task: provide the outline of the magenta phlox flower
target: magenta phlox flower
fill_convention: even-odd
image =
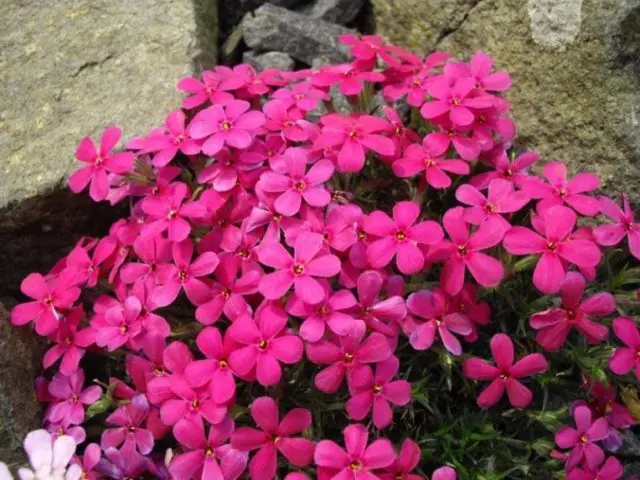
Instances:
[[[124,443],[129,445],[130,448],[137,448],[141,454],[146,455],[152,451],[154,443],[153,433],[141,427],[146,419],[150,409],[148,401],[144,395],[137,395],[126,405],[118,408],[107,417],[106,422],[117,427],[104,430],[101,437],[101,448],[105,450],[112,447],[118,447]]]
[[[95,385],[83,389],[85,377],[83,371],[79,369],[69,376],[64,375],[60,373],[56,374],[48,385],[48,392],[53,397],[54,401],[46,415],[46,420],[56,423],[56,422],[78,425],[83,422],[85,413],[84,406],[93,404],[99,399],[102,391],[100,387]]]
[[[412,473],[419,465],[421,458],[421,451],[419,445],[412,440],[407,438],[403,442],[395,461],[381,473],[376,473],[380,480],[425,480],[421,475]]]
[[[601,212],[615,223],[600,225],[594,228],[593,233],[594,238],[600,245],[607,246],[613,246],[619,244],[626,235],[630,252],[635,258],[640,259],[640,223],[635,222],[632,210],[627,196],[622,194],[622,199],[623,207],[621,208],[612,200],[607,197],[600,197]]]
[[[617,337],[625,346],[616,348],[609,361],[609,366],[612,371],[618,375],[625,375],[635,369],[635,376],[640,381],[640,334],[637,323],[629,317],[618,317],[613,322],[613,330]]]
[[[166,117],[165,122],[166,131],[159,135],[152,135],[146,139],[145,145],[145,149],[150,152],[156,152],[153,156],[152,165],[156,167],[164,167],[172,161],[179,151],[186,155],[195,155],[201,152],[201,143],[191,138],[185,127],[185,115],[183,111],[179,109],[173,111]]]
[[[57,343],[45,353],[43,360],[43,366],[47,368],[51,367],[57,360],[62,359],[59,366],[59,371],[63,374],[69,376],[77,370],[80,362],[85,353],[87,348],[95,343],[96,339],[96,332],[91,326],[78,330],[80,322],[84,315],[83,307],[79,306],[72,310],[67,314],[54,334],[52,339]]]
[[[487,188],[490,182],[495,179],[503,179],[511,182],[516,187],[520,188],[530,176],[528,172],[529,167],[533,165],[539,161],[540,157],[537,153],[531,152],[526,152],[517,156],[511,162],[505,150],[500,150],[498,154],[492,156],[490,160],[490,165],[494,170],[476,175],[470,179],[469,184],[481,190]]]
[[[555,439],[557,446],[563,449],[571,449],[564,468],[568,471],[583,463],[590,469],[595,469],[604,461],[604,452],[596,443],[604,439],[608,436],[609,427],[606,418],[593,419],[591,410],[586,406],[579,406],[574,409],[573,416],[576,424],[576,428],[566,426],[556,432]]]

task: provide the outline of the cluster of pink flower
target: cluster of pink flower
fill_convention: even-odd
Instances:
[[[22,282],[22,292],[32,299],[11,311],[14,325],[34,323],[36,332],[55,343],[44,357],[44,367],[58,366],[54,378],[37,382],[41,399],[49,404],[44,421],[48,431],[84,442],[85,407],[100,400],[113,407],[100,440],[82,464],[86,478],[135,478],[147,470],[158,478],[237,479],[247,470],[253,480],[275,478],[279,452],[293,471],[315,464],[318,479],[419,479],[420,447],[407,438],[398,453],[384,437],[368,443],[368,429],[354,422],[343,431],[346,451],[331,440],[311,441],[312,411],[296,407],[280,418],[278,402],[267,395],[253,399],[249,411],[258,428],[236,427],[231,414],[239,381],[270,387],[282,383],[283,367],[307,360],[321,367],[313,382],[321,392],[333,394],[346,382],[350,394],[345,413],[357,423],[369,418],[381,430],[393,422],[393,407],[410,403],[413,387],[398,376],[400,362],[394,353],[403,335],[415,350],[430,349],[438,340],[452,356],[461,356],[464,342],[476,342],[479,327],[490,322],[489,304],[479,300],[479,287],[496,287],[515,272],[511,256],[530,256],[535,287],[544,294],[560,293],[563,304],[530,317],[539,347],[546,351],[560,350],[573,327],[591,344],[605,341],[609,329],[594,319],[615,312],[613,295],[601,292],[582,300],[587,280],[593,280],[605,246],[617,245],[627,235],[631,253],[640,259],[640,224],[635,224],[626,198],[623,210],[612,200],[588,195],[600,186],[596,175],[581,173],[570,179],[562,162],[546,163],[541,178],[528,171],[539,157],[531,152],[509,158],[516,127],[508,117],[509,103],[498,95],[512,85],[508,73],[494,72],[491,59],[480,52],[465,64],[438,52],[422,59],[373,37],[343,37],[355,58],[351,63],[297,72],[266,70],[258,74],[250,66],[222,67],[180,80],[178,88],[188,94],[180,109],[168,114],[165,125],[129,142],[123,153],[113,153],[121,133],[115,126],[104,131],[98,149],[89,137],[81,141],[75,156],[86,165],[69,178],[74,193],[87,188],[94,201],[132,201],[132,216],[115,223],[103,239],[84,239],[45,276],[33,272]],[[574,407],[577,429],[564,428],[556,438],[562,449],[570,479],[619,478],[620,463],[595,444],[634,424],[632,416],[615,399],[615,392],[598,385],[592,403]],[[476,357],[463,361],[464,376],[491,382],[476,400],[481,409],[497,404],[505,392],[514,408],[527,408],[534,393],[519,380],[548,371],[546,356],[533,352],[516,361],[513,342],[506,334],[496,334],[490,342],[495,365]],[[337,173],[354,174],[380,161],[402,179],[418,178],[413,199],[397,202],[390,215],[379,210],[366,213],[354,202],[354,192],[338,189]],[[80,362],[88,348],[107,353],[125,349],[128,382],[112,378],[104,395],[99,385],[86,388]],[[632,318],[618,318],[613,329],[624,344],[611,358],[611,371],[623,375],[634,367],[640,380],[640,335]],[[429,131],[423,138],[406,126],[395,109],[385,105],[378,116],[359,110],[377,89],[388,104],[405,97]],[[448,209],[442,218],[422,219],[421,200],[427,189],[446,189],[473,171],[477,173],[454,191],[460,205]],[[164,308],[184,299],[194,307],[196,323],[168,322]],[[440,285],[431,289],[408,288],[405,278],[439,267]],[[576,227],[578,216],[593,217],[601,212],[614,221],[594,228]],[[80,294],[101,285],[110,291],[93,299],[91,312],[85,311]],[[346,97],[353,111],[336,113],[331,94],[338,91]],[[153,445],[168,437],[175,439],[173,452],[161,459]],[[529,226],[511,226],[529,204],[534,202]],[[196,332],[197,353],[174,337]],[[433,480],[454,479],[455,470],[445,466],[433,473]],[[289,473],[288,480],[307,478],[303,473]]]

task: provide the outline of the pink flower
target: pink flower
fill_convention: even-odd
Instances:
[[[451,180],[447,173],[453,173],[461,175],[465,175],[469,173],[470,169],[469,164],[465,161],[458,159],[449,159],[445,158],[446,150],[442,150],[440,145],[436,145],[429,137],[425,137],[422,145],[414,144],[409,145],[404,152],[403,157],[395,161],[392,166],[394,173],[401,178],[407,178],[412,177],[423,171],[425,172],[425,179],[427,184],[437,189],[444,189],[451,186]]]
[[[602,440],[608,436],[609,428],[606,418],[599,418],[592,422],[592,414],[590,409],[585,406],[578,406],[574,411],[573,415],[575,420],[577,429],[567,426],[556,432],[555,441],[558,446],[563,449],[572,449],[566,461],[565,469],[569,471],[583,462],[590,469],[595,469],[604,461],[604,451],[595,443]]]
[[[111,151],[119,141],[122,131],[116,127],[110,127],[102,133],[99,152],[97,152],[93,141],[90,137],[84,137],[77,149],[75,155],[78,160],[88,165],[74,172],[69,178],[69,186],[74,193],[80,193],[90,182],[90,197],[95,201],[101,201],[107,197],[109,190],[108,172],[122,174],[129,172],[133,166],[134,156],[131,152],[125,152],[112,154]]]
[[[188,219],[201,217],[206,214],[206,207],[201,203],[197,201],[191,202],[185,200],[188,195],[188,186],[182,183],[177,183],[174,187],[172,192],[166,196],[147,197],[142,204],[142,209],[153,221],[145,227],[143,233],[150,235],[156,235],[168,229],[168,239],[173,242],[180,242],[187,238],[192,229]]]
[[[494,179],[489,183],[487,198],[477,189],[471,185],[467,184],[461,185],[456,191],[456,199],[470,207],[465,209],[464,217],[467,222],[478,225],[491,218],[496,219],[502,224],[504,233],[511,228],[511,224],[505,219],[503,215],[513,213],[522,209],[529,201],[529,197],[522,192],[514,192],[512,183],[506,180],[500,179]]]
[[[178,378],[182,377],[187,366],[193,361],[193,357],[188,346],[181,342],[173,342],[163,350],[161,356],[162,361],[159,365],[156,358],[155,360],[156,364],[153,371],[154,377],[149,379],[147,385],[147,396],[150,402],[155,405],[162,405],[165,401],[174,397],[171,387],[174,378]]]
[[[223,149],[215,156],[213,163],[206,167],[198,174],[198,183],[210,183],[215,191],[222,193],[232,191],[238,184],[240,175],[244,173],[255,171],[263,165],[265,157],[261,154],[250,150],[243,150],[239,151],[235,150]]]
[[[394,462],[382,473],[377,474],[381,480],[423,480],[422,476],[410,473],[417,468],[421,459],[421,452],[420,448],[415,442],[410,439],[405,439],[401,447],[400,452]]]
[[[477,403],[480,408],[489,408],[495,405],[502,397],[506,389],[509,402],[513,407],[521,409],[526,408],[531,402],[534,394],[517,379],[545,372],[548,368],[548,363],[542,354],[536,353],[527,355],[514,363],[514,346],[510,338],[504,334],[496,334],[491,338],[490,346],[496,366],[476,357],[466,360],[463,365],[463,372],[465,376],[474,380],[491,380],[490,385],[478,396]]]
[[[568,472],[567,480],[616,480],[621,479],[624,473],[624,469],[622,464],[616,457],[610,456],[600,466],[596,466],[594,469],[577,467]]]
[[[248,315],[242,316],[235,320],[229,329],[229,335],[242,346],[230,353],[229,358],[229,365],[241,376],[246,376],[256,367],[256,377],[259,383],[264,386],[276,385],[280,380],[282,373],[280,362],[287,364],[294,364],[301,360],[303,352],[303,345],[301,340],[296,336],[285,331],[288,318],[285,312],[266,305],[257,315],[257,322]]]
[[[314,445],[311,441],[301,437],[294,437],[295,434],[299,434],[311,426],[312,422],[311,411],[301,408],[295,408],[289,411],[280,422],[277,403],[270,397],[264,396],[256,399],[250,404],[251,416],[260,428],[259,430],[249,427],[241,427],[234,432],[231,439],[232,446],[240,451],[258,450],[249,463],[249,475],[256,480],[270,480],[275,477],[277,466],[277,453],[279,452],[293,465],[297,467],[304,467],[310,464],[313,459]]]
[[[228,91],[237,89],[243,85],[243,79],[237,75],[229,74],[226,67],[216,67],[216,71],[203,71],[201,81],[193,77],[183,77],[177,84],[178,89],[192,95],[183,100],[182,107],[186,109],[192,109],[208,101],[212,104],[225,104],[233,100],[233,95]]]
[[[406,305],[401,295],[391,295],[387,289],[388,298],[381,300],[380,296],[385,280],[378,272],[370,270],[359,275],[356,281],[356,285],[358,296],[358,303],[354,313],[365,322],[368,327],[385,335],[389,336],[393,336],[395,332],[391,325],[400,323],[406,315]]]
[[[523,182],[521,187],[530,198],[541,199],[538,211],[544,211],[552,206],[566,204],[582,215],[595,216],[600,210],[600,202],[595,198],[585,195],[584,192],[596,190],[601,185],[598,176],[590,173],[580,173],[570,180],[567,179],[567,166],[560,162],[549,162],[544,166],[543,173],[548,183],[535,176],[529,176]]]
[[[86,286],[93,287],[97,284],[101,271],[100,266],[108,260],[114,252],[116,248],[116,242],[114,238],[108,236],[101,239],[94,248],[91,258],[87,252],[87,249],[79,245],[71,251],[67,257],[66,262],[68,268],[76,272],[78,276],[78,283],[86,283]]]
[[[165,284],[175,268],[169,262],[171,258],[171,247],[172,243],[165,239],[160,235],[139,235],[136,239],[133,245],[133,249],[136,255],[143,262],[131,262],[124,264],[120,270],[120,278],[127,284],[132,284],[138,280],[143,281],[148,280],[151,285]]]
[[[537,254],[541,255],[534,272],[533,279],[534,284],[542,293],[549,294],[555,293],[559,290],[566,275],[566,268],[562,261],[575,264],[579,267],[595,267],[601,259],[601,252],[595,243],[586,239],[572,237],[572,233],[576,223],[576,214],[569,208],[562,206],[553,206],[542,214],[543,232],[536,228],[540,234],[524,227],[514,227],[505,234],[503,245],[508,252],[515,255],[522,255]]]
[[[264,105],[263,110],[267,118],[265,126],[270,132],[277,132],[286,140],[294,142],[302,142],[309,139],[310,123],[304,119],[305,112],[295,106],[293,99],[283,99],[270,100]]]
[[[456,312],[448,313],[446,293],[439,289],[433,291],[421,290],[409,295],[406,303],[409,313],[427,321],[418,323],[411,319],[408,332],[410,342],[415,350],[425,350],[431,347],[438,333],[443,344],[448,351],[456,356],[462,354],[462,348],[460,342],[453,334],[468,335],[472,333],[473,329],[472,323],[467,316]]]
[[[305,112],[309,112],[315,109],[321,101],[329,100],[329,96],[323,91],[314,87],[313,83],[309,81],[292,84],[289,88],[282,88],[275,91],[270,98],[289,101],[295,104],[295,106]]]
[[[152,451],[154,443],[152,432],[141,427],[149,413],[149,405],[145,395],[137,395],[126,405],[118,408],[106,418],[106,423],[118,426],[115,428],[109,428],[104,430],[101,437],[101,448],[104,450],[111,447],[118,447],[124,443],[128,444],[128,448],[138,449],[142,455],[147,455]]]
[[[471,77],[475,79],[477,88],[489,91],[503,92],[509,89],[512,83],[510,75],[505,71],[491,72],[494,63],[491,58],[483,52],[476,52],[473,56],[469,64],[459,63],[450,63],[444,66],[444,74],[452,78],[463,77]]]
[[[330,179],[334,172],[333,164],[328,160],[320,160],[311,167],[308,172],[305,172],[308,158],[304,150],[297,148],[290,148],[285,152],[284,157],[286,164],[286,173],[266,172],[262,174],[257,187],[266,192],[279,194],[274,203],[276,211],[288,217],[298,214],[303,199],[309,205],[315,207],[325,207],[331,200],[331,196],[323,184]]]
[[[104,453],[104,457],[98,462],[97,470],[109,478],[116,479],[135,478],[139,477],[148,470],[149,463],[147,458],[138,453],[134,448],[123,448],[119,450],[115,448],[108,448]]]
[[[493,97],[486,95],[471,95],[475,93],[476,81],[472,78],[460,78],[451,84],[445,76],[433,77],[427,87],[427,91],[435,99],[424,104],[421,108],[420,112],[423,117],[429,120],[436,119],[446,114],[453,124],[460,127],[467,127],[476,120],[476,110],[490,108],[493,104]]]
[[[375,332],[364,338],[365,332],[357,332],[351,335],[339,337],[335,341],[327,340],[307,344],[306,354],[309,360],[314,363],[328,366],[317,374],[314,380],[315,386],[324,393],[335,393],[341,385],[346,374],[349,385],[353,384],[364,377],[369,369],[368,364],[381,362],[391,356],[392,352],[388,342],[384,335]]]
[[[187,480],[194,479],[207,480],[211,479],[228,480],[235,480],[241,476],[246,467],[248,456],[225,443],[232,435],[234,428],[234,423],[229,417],[220,423],[210,426],[208,436],[205,436],[205,426],[200,422],[187,421],[176,426],[173,433],[180,444],[187,448],[186,452],[174,457],[169,465],[169,472],[174,480]]]
[[[226,406],[218,404],[211,397],[207,389],[199,388],[194,388],[186,379],[184,375],[172,375],[169,379],[169,387],[174,397],[163,402],[160,408],[160,416],[162,423],[168,426],[174,425],[174,434],[177,426],[186,422],[195,422],[202,423],[203,419],[212,424],[217,424],[221,422],[226,418],[227,410]]]
[[[431,480],[456,480],[457,476],[456,472],[453,468],[448,466],[444,466],[439,468],[434,471],[432,475]]]
[[[199,349],[207,358],[203,360],[197,360],[187,365],[184,374],[188,382],[197,389],[207,384],[211,398],[218,404],[225,404],[234,398],[236,390],[236,385],[234,377],[235,373],[229,365],[229,357],[237,345],[232,339],[230,333],[225,333],[224,340],[218,329],[214,327],[207,327],[200,332],[195,340]]]
[[[391,443],[386,439],[378,439],[368,445],[369,434],[366,428],[359,424],[351,424],[343,431],[346,451],[333,441],[323,440],[317,444],[314,457],[315,463],[320,467],[330,469],[336,473],[330,478],[337,478],[347,480],[381,480],[373,471],[388,467],[396,460],[396,454]]]
[[[514,186],[521,187],[526,180],[530,177],[528,173],[528,168],[539,160],[539,155],[532,152],[526,152],[518,156],[510,163],[509,158],[503,149],[500,153],[492,158],[491,165],[494,169],[493,171],[479,174],[471,178],[469,184],[479,189],[483,189],[487,188],[490,182],[495,179],[503,179],[512,182]]]
[[[356,64],[346,63],[347,64],[332,65],[326,66],[315,76],[314,81],[315,85],[328,87],[334,85],[339,85],[338,88],[341,93],[347,96],[358,95],[365,89],[365,82],[369,82],[373,83],[383,81],[385,78],[382,73],[357,69]]]
[[[609,366],[613,372],[619,375],[625,375],[635,368],[636,379],[640,380],[640,335],[637,324],[630,317],[618,317],[613,322],[613,330],[617,337],[623,342],[626,347],[617,347],[613,353],[609,361]]]
[[[189,301],[196,305],[203,303],[208,295],[210,289],[200,278],[210,275],[217,267],[220,261],[217,255],[212,252],[205,252],[194,260],[193,258],[194,246],[190,239],[172,244],[172,253],[175,267],[171,276],[166,279],[166,283],[155,291],[154,298],[159,305],[166,306],[174,302],[183,288]]]
[[[91,325],[96,331],[96,344],[101,347],[106,347],[110,351],[116,350],[143,333],[143,327],[141,315],[143,306],[139,298],[135,295],[127,296],[122,305],[116,301],[115,304],[103,312],[96,311],[97,315],[92,318]]]
[[[610,315],[615,309],[615,298],[609,293],[603,292],[593,295],[586,299],[582,300],[586,284],[584,277],[577,272],[568,272],[560,290],[562,301],[562,308],[555,307],[535,314],[530,318],[531,327],[537,330],[536,340],[545,350],[556,351],[561,348],[570,332],[574,326],[591,344],[599,343],[605,340],[609,334],[606,326],[594,322],[592,318]]]
[[[391,424],[393,419],[393,411],[390,405],[406,406],[411,400],[411,385],[406,380],[398,380],[392,381],[393,377],[397,375],[399,367],[399,361],[397,357],[391,356],[375,366],[375,376],[369,369],[364,377],[354,381],[350,387],[352,396],[346,404],[346,410],[350,417],[357,421],[362,421],[372,410],[372,420],[376,428],[381,429],[385,428]]]
[[[346,313],[356,305],[356,297],[348,290],[340,290],[333,293],[327,282],[323,280],[322,284],[324,291],[323,299],[319,304],[311,305],[306,303],[294,294],[289,299],[286,306],[287,312],[292,315],[304,319],[299,328],[299,334],[305,341],[314,342],[320,340],[324,334],[327,326],[334,334],[343,336],[366,328],[364,322]]]
[[[76,465],[81,468],[81,480],[98,480],[98,474],[95,470],[101,457],[101,451],[100,446],[96,443],[92,443],[87,445],[81,458],[75,454],[71,461],[71,464]]]
[[[90,405],[96,402],[100,397],[102,389],[98,386],[92,386],[83,390],[84,379],[85,379],[83,370],[78,370],[69,376],[62,375],[61,373],[56,374],[48,386],[48,391],[56,403],[52,404],[45,418],[52,422],[56,422],[67,423],[77,425],[83,422],[85,413],[84,409],[84,405]]]
[[[425,141],[433,145],[437,152],[446,152],[452,146],[460,157],[465,160],[470,161],[476,160],[482,151],[482,147],[476,139],[469,137],[467,130],[459,130],[447,123],[440,127],[440,131],[429,133]]]
[[[22,282],[20,288],[22,293],[34,300],[26,303],[22,303],[13,308],[11,312],[11,320],[13,325],[21,326],[34,321],[37,334],[44,336],[53,333],[58,327],[62,315],[62,311],[71,308],[80,295],[80,290],[75,283],[75,275],[62,273],[59,277],[47,278],[38,273],[31,273]]]
[[[374,211],[365,218],[363,228],[366,233],[380,237],[369,244],[367,248],[367,259],[373,268],[382,268],[389,264],[393,257],[396,256],[396,264],[401,273],[412,274],[422,271],[424,264],[424,255],[417,245],[433,245],[439,243],[443,237],[442,229],[435,221],[416,222],[420,214],[420,208],[417,203],[409,201],[403,201],[395,204],[393,208],[393,220],[385,213],[381,211]]]
[[[337,163],[339,170],[343,172],[356,172],[361,170],[364,165],[366,151],[371,150],[381,155],[392,155],[395,150],[394,141],[378,133],[388,131],[390,124],[384,120],[373,116],[365,115],[357,117],[345,117],[339,114],[330,114],[321,117],[322,131],[314,144],[314,149],[321,149],[329,147],[339,148]]]
[[[273,242],[266,245],[262,245],[258,253],[259,260],[262,264],[275,268],[275,272],[266,275],[260,280],[259,291],[268,299],[280,299],[293,286],[297,296],[306,303],[314,305],[322,301],[324,294],[322,286],[314,277],[328,278],[337,274],[340,270],[341,263],[338,257],[330,254],[322,254],[323,240],[322,235],[306,232],[297,237],[295,244],[293,257],[280,243]]]
[[[43,367],[48,368],[61,358],[59,369],[61,373],[68,376],[77,370],[81,359],[85,355],[86,348],[94,344],[96,339],[96,331],[91,327],[85,328],[78,331],[78,326],[84,314],[82,307],[80,306],[73,309],[65,318],[54,335],[56,344],[45,353],[43,360]]]
[[[145,143],[146,150],[152,152],[156,152],[153,158],[152,164],[157,167],[163,167],[169,163],[179,151],[186,155],[195,155],[200,153],[201,147],[199,143],[192,139],[186,131],[185,124],[185,115],[183,111],[178,109],[171,112],[166,118],[165,123],[167,134],[150,136]]]
[[[437,249],[449,253],[441,273],[441,284],[445,291],[451,295],[459,294],[464,284],[465,272],[467,268],[472,276],[481,286],[490,287],[498,285],[504,276],[504,269],[500,261],[481,252],[500,243],[504,234],[504,224],[494,218],[490,218],[480,224],[472,235],[469,231],[469,225],[465,220],[465,211],[463,207],[455,207],[447,211],[443,218],[443,225],[452,242],[443,242]]]
[[[198,306],[195,316],[197,320],[205,325],[213,325],[223,313],[229,318],[234,312],[247,306],[244,296],[253,294],[257,292],[261,274],[255,270],[250,270],[243,274],[239,270],[240,262],[232,256],[226,255],[221,258],[218,266],[215,271],[216,282],[210,291],[210,296],[208,300]]]
[[[621,242],[626,235],[628,242],[630,252],[635,258],[640,259],[640,223],[635,222],[629,201],[627,196],[623,194],[623,208],[621,209],[614,201],[607,197],[600,197],[601,212],[615,222],[612,224],[599,225],[593,229],[593,236],[600,245],[607,246],[614,246]]]
[[[188,132],[193,139],[206,139],[202,145],[202,152],[210,156],[217,154],[226,145],[240,149],[247,149],[252,142],[257,130],[266,122],[263,112],[250,110],[250,103],[240,100],[232,100],[224,105],[217,104],[198,112],[189,125]]]

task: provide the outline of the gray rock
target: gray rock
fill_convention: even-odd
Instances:
[[[28,328],[13,328],[9,320],[7,310],[0,302],[0,347],[4,353],[0,358],[0,458],[12,468],[26,463],[26,459],[22,450],[22,442],[27,432],[40,427],[42,409],[36,397],[34,381],[40,369],[40,362],[44,352],[43,345],[37,341],[34,333]]]
[[[630,65],[636,75],[640,76],[640,0],[622,0],[621,4],[616,14],[614,15],[607,28],[608,37],[607,38],[606,50],[608,58],[613,62],[615,66],[623,67]]]
[[[302,7],[301,12],[313,18],[321,19],[330,22],[338,23],[344,25],[354,20],[360,11],[364,4],[364,0],[316,0],[311,4]]]
[[[338,42],[338,36],[345,33],[353,33],[350,29],[336,24],[306,17],[302,14],[269,4],[265,4],[255,11],[253,16],[244,17],[242,24],[245,43],[252,49],[260,51],[278,51],[285,52],[296,60],[311,64],[314,58],[323,56],[335,62],[343,62],[348,60],[348,50]]]
[[[243,62],[251,65],[259,71],[269,68],[275,68],[281,70],[292,70],[295,66],[295,62],[288,54],[281,52],[269,52],[262,54],[257,54],[252,51],[248,51],[243,54]]]

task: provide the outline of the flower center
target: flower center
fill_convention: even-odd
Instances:
[[[71,345],[72,343],[72,338],[71,336],[67,336],[64,340],[64,343],[67,345]]]
[[[102,165],[104,163],[104,159],[100,156],[97,156],[95,159],[95,165],[98,166]]]
[[[45,305],[50,306],[52,306],[54,301],[53,297],[51,296],[49,296],[44,299],[44,301]]]
[[[128,333],[128,326],[126,325],[121,325],[120,327],[120,331],[123,335]]]
[[[468,250],[466,245],[458,245],[457,248],[457,250],[459,254],[461,257],[465,257],[468,253]]]
[[[373,393],[375,394],[379,394],[382,390],[382,386],[378,384],[375,384],[373,388]]]
[[[261,340],[258,344],[258,348],[262,351],[264,351],[266,349],[267,345],[267,341],[263,340]]]
[[[164,370],[162,366],[156,366],[153,371],[154,375],[159,377],[164,375]]]
[[[180,281],[185,281],[187,277],[187,272],[184,270],[180,270],[178,273],[178,277]]]
[[[71,398],[71,403],[75,404],[78,403],[79,399],[78,395],[74,394],[73,394]]]
[[[283,128],[290,128],[294,126],[294,123],[290,120],[286,120],[282,122]]]
[[[355,130],[351,130],[348,135],[349,138],[353,140],[356,140],[358,137],[358,132]]]
[[[238,255],[243,258],[246,259],[250,257],[250,253],[248,249],[244,248],[244,249],[239,250]]]
[[[558,194],[560,197],[564,197],[567,193],[567,192],[566,188],[563,187],[558,190]]]
[[[317,311],[320,316],[325,316],[327,315],[329,311],[327,307],[325,306],[321,306]]]
[[[303,274],[304,270],[304,266],[301,264],[295,264],[292,269],[294,274],[296,275],[300,275]]]
[[[224,299],[228,299],[231,297],[232,293],[232,292],[229,288],[225,288],[221,293]]]
[[[221,123],[221,129],[226,132],[227,132],[232,128],[232,124],[230,121],[226,120]]]
[[[556,243],[551,241],[547,243],[547,249],[551,252],[555,252],[557,248]]]
[[[401,231],[400,231],[395,234],[397,241],[402,241],[406,240],[407,236],[405,232]]]
[[[458,98],[452,98],[451,103],[454,105],[459,105],[461,104],[461,100]]]
[[[493,204],[489,202],[488,201],[485,205],[485,211],[489,213],[495,213],[497,209],[496,205]]]
[[[575,309],[568,309],[566,312],[567,318],[570,323],[574,323],[576,321],[577,317],[577,313]]]
[[[394,480],[404,480],[404,474],[402,473],[398,473],[394,478]]]
[[[278,213],[274,213],[272,217],[275,222],[280,222],[282,218],[282,215]]]
[[[588,438],[586,434],[584,434],[580,436],[579,442],[583,445],[587,443],[588,443]]]
[[[327,243],[328,243],[330,239],[329,237],[329,233],[324,233],[322,236],[324,242]]]
[[[210,457],[214,455],[214,451],[212,447],[208,446],[205,450],[205,455],[208,457]]]
[[[200,403],[198,399],[194,399],[193,401],[192,399],[191,405],[192,409],[198,409],[200,405]]]
[[[227,360],[223,359],[222,358],[219,362],[219,367],[221,368],[225,368],[229,365],[228,364]]]
[[[508,169],[503,172],[503,176],[506,178],[511,178],[513,175],[513,173],[511,169]]]
[[[426,157],[423,162],[426,168],[427,167],[433,167],[436,163],[434,159],[429,157]]]
[[[177,215],[177,211],[175,209],[171,209],[168,213],[167,215],[168,219],[174,219]]]
[[[502,380],[507,380],[508,376],[507,374],[503,373],[498,377]]]
[[[639,359],[640,361],[640,348],[638,348],[638,350],[636,352],[636,359]]]
[[[364,241],[367,237],[367,234],[363,231],[359,230],[361,231],[358,231],[358,238],[360,241]]]
[[[436,327],[439,327],[442,323],[442,319],[439,317],[437,317],[433,319],[433,321]]]
[[[610,402],[606,404],[604,409],[605,413],[610,413],[612,411],[612,407],[611,402]]]
[[[349,467],[353,473],[358,472],[362,469],[362,463],[359,461],[355,460],[353,461],[352,461]]]
[[[129,426],[128,428],[128,432],[131,433],[135,433],[136,428],[133,426]]]
[[[302,191],[304,190],[306,186],[304,182],[300,180],[301,181],[296,181],[293,186],[294,189],[298,191]]]
[[[343,359],[344,363],[348,364],[352,363],[354,358],[353,354],[349,353],[345,353]]]

